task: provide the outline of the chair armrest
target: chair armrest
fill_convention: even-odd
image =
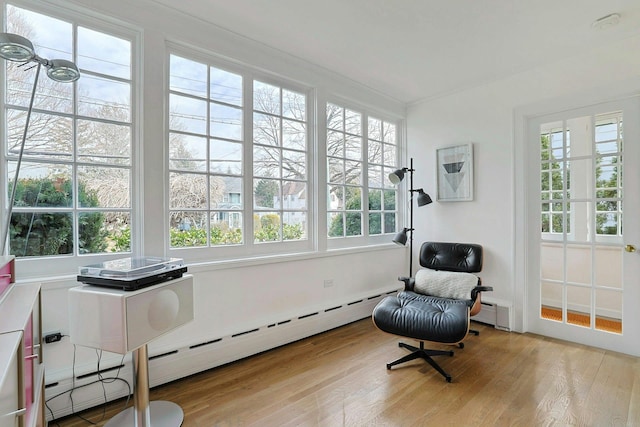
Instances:
[[[398,280],[404,282],[405,288],[404,290],[407,291],[412,291],[414,287],[415,282],[415,278],[411,277],[404,277],[400,276],[402,277],[398,277]]]
[[[472,289],[471,294],[471,298],[474,302],[476,300],[481,292],[493,291],[493,287],[489,286],[477,286]]]

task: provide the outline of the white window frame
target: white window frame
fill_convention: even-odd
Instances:
[[[191,262],[223,262],[228,260],[278,255],[309,253],[316,249],[316,204],[314,196],[307,199],[307,220],[306,239],[299,240],[256,243],[253,239],[254,219],[253,194],[253,82],[258,81],[306,95],[307,130],[306,135],[307,145],[306,149],[307,163],[307,192],[314,195],[315,171],[315,93],[313,89],[279,76],[275,76],[247,65],[234,62],[210,52],[199,51],[173,42],[168,42],[166,52],[166,72],[165,87],[166,105],[169,106],[169,80],[170,72],[169,56],[175,55],[241,75],[243,79],[243,95],[242,109],[243,125],[242,202],[243,225],[243,243],[235,245],[207,246],[195,247],[170,247],[169,224],[165,225],[163,232],[167,234],[167,252],[169,256],[183,258]],[[166,152],[165,165],[169,171],[168,139],[169,131],[169,108],[165,110],[166,130]],[[166,212],[169,212],[169,187],[167,174],[166,197],[167,201]]]
[[[77,238],[74,237],[74,254],[36,257],[17,258],[17,267],[20,272],[20,276],[26,279],[33,277],[62,275],[77,270],[81,266],[98,263],[108,260],[140,253],[142,244],[140,197],[140,177],[138,172],[141,168],[139,155],[141,136],[141,127],[139,123],[139,116],[141,71],[140,60],[141,33],[139,29],[116,20],[106,19],[101,16],[92,16],[56,5],[15,0],[3,4],[2,14],[3,18],[3,28],[6,28],[6,9],[8,5],[45,15],[70,23],[74,27],[73,36],[74,55],[76,51],[78,26],[128,40],[131,44],[130,116],[131,135],[130,186],[129,190],[130,208],[126,209],[130,214],[131,247],[129,252],[102,253],[77,255]],[[76,138],[74,134],[74,155],[71,164],[74,170],[72,177],[74,188],[78,188],[75,170],[78,164],[76,156]],[[0,124],[6,121],[4,96],[0,96]],[[73,121],[83,117],[77,113],[78,97],[75,93],[73,112],[69,116]],[[82,210],[75,206],[69,210],[73,213],[74,229],[78,226],[78,215]],[[0,62],[0,83],[6,84],[5,64]],[[8,157],[4,148],[0,152],[0,160],[4,170]],[[0,174],[0,188],[7,188],[8,183],[6,174]],[[0,197],[0,207],[5,213],[8,200]],[[38,85],[47,78],[42,69]],[[6,147],[6,133],[2,133],[2,147]],[[77,230],[73,234],[77,236]]]
[[[393,189],[397,192],[396,205],[396,230],[376,235],[369,235],[369,206],[368,193],[370,188],[369,183],[369,170],[368,151],[369,137],[368,128],[369,118],[385,121],[396,125],[396,154],[395,165],[390,165],[394,170],[403,167],[402,162],[405,145],[405,123],[403,118],[390,116],[389,114],[341,97],[337,95],[331,95],[318,111],[325,116],[322,122],[326,122],[327,104],[333,104],[357,112],[361,113],[362,138],[363,174],[361,186],[363,190],[362,201],[362,234],[358,236],[328,237],[329,222],[328,215],[328,206],[319,214],[327,217],[326,226],[318,231],[319,235],[325,240],[327,250],[355,249],[359,248],[390,244],[395,233],[404,227],[406,214],[406,198],[402,187],[388,186],[389,189]],[[322,147],[325,160],[327,155],[326,143],[327,139],[328,125],[326,124],[319,132],[323,132],[324,147]],[[327,187],[329,183],[328,170],[325,181],[321,183],[325,188],[323,194],[329,195]],[[327,169],[327,160],[320,167]],[[383,180],[387,180],[387,176],[383,176]]]

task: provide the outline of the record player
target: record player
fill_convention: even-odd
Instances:
[[[188,270],[181,258],[141,257],[128,257],[86,266],[79,267],[78,281],[88,285],[101,286],[116,288],[126,291],[132,291],[181,277]]]

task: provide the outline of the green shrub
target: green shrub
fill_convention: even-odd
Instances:
[[[32,212],[12,213],[9,231],[11,254],[21,257],[69,254],[74,253],[73,242],[73,218],[72,213],[38,210]],[[71,181],[64,179],[38,178],[20,179],[16,188],[15,207],[53,208],[68,207],[73,207],[73,193]],[[108,233],[104,227],[104,214],[100,212],[92,212],[79,215],[78,222],[78,228],[79,253],[97,253],[104,252],[108,245],[107,237]],[[80,183],[78,196],[80,205],[84,207],[99,207],[99,201],[95,192],[85,190],[85,186]]]

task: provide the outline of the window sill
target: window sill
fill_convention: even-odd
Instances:
[[[215,261],[197,262],[188,264],[189,272],[193,273],[210,271],[236,268],[240,267],[255,266],[285,262],[292,262],[313,259],[331,257],[385,250],[398,250],[403,248],[393,243],[384,243],[386,244],[373,245],[358,247],[335,249],[328,250],[324,252],[309,252],[290,254],[264,255],[259,256],[224,260]]]

